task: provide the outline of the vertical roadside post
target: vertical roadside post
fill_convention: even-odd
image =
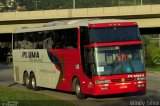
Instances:
[[[75,9],[75,0],[73,0],[73,9]]]

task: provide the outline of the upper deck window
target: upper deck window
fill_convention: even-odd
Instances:
[[[90,32],[90,41],[91,43],[106,42],[110,42],[125,41],[129,41],[140,40],[140,35],[139,30],[137,26],[124,26],[122,27],[110,27],[100,28],[96,28],[90,29],[89,34]]]

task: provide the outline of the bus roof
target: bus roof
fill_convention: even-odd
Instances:
[[[89,24],[93,24],[108,23],[114,23],[121,22],[119,23],[124,22],[132,22],[127,20],[111,19],[76,19],[78,20],[74,19],[76,20],[65,20],[55,21],[47,23],[40,27],[24,27],[15,29],[13,33],[19,33],[32,32],[43,31],[52,30],[61,29],[76,28],[80,26],[87,26],[87,28]]]

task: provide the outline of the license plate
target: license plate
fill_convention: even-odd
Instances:
[[[120,89],[125,89],[129,87],[126,85],[122,85],[124,86],[119,86]]]

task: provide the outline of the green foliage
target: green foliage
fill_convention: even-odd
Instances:
[[[157,66],[158,63],[159,65],[160,59],[160,48],[156,43],[155,41],[150,42],[152,41],[149,39],[151,37],[143,37],[142,39],[143,41],[145,53],[145,62],[147,67],[153,67]]]
[[[36,8],[36,3],[33,1],[39,1],[41,2],[37,3],[38,10],[56,9],[62,8],[63,9],[69,9],[73,7],[73,0],[14,0],[17,2],[21,3],[26,6],[27,10],[35,10]],[[140,5],[141,1],[142,0],[75,0],[76,4],[76,8],[85,8],[89,7],[87,8],[94,7],[104,7],[119,6],[123,6],[136,5]],[[160,4],[160,0],[143,0],[143,4]],[[2,0],[5,1],[7,0]]]
[[[157,65],[153,67],[147,67],[147,71],[150,71],[155,72],[153,71],[157,72],[160,72],[160,65]]]
[[[36,2],[34,1],[40,1],[37,4],[37,6],[38,10],[42,10],[55,9],[69,9],[73,8],[73,0],[15,0],[15,1],[13,5],[14,7],[12,8],[16,9],[16,5],[22,6],[20,7],[26,6],[26,10],[28,11],[35,10],[36,8]],[[139,5],[141,4],[141,0],[79,0],[75,0],[76,8],[84,8],[101,7],[105,7],[122,6],[126,6]],[[143,5],[158,4],[160,4],[160,0],[142,0],[143,1]],[[0,3],[3,3],[5,6],[6,4],[11,2],[11,0],[0,0]]]
[[[160,4],[160,0],[143,0],[143,4]]]
[[[157,66],[155,65],[159,62],[160,58],[160,49],[158,48],[156,47],[158,46],[147,46],[147,51],[146,60],[146,64],[148,67],[152,67]]]
[[[11,48],[11,43],[9,42],[0,42],[0,48],[7,48],[5,47]]]

